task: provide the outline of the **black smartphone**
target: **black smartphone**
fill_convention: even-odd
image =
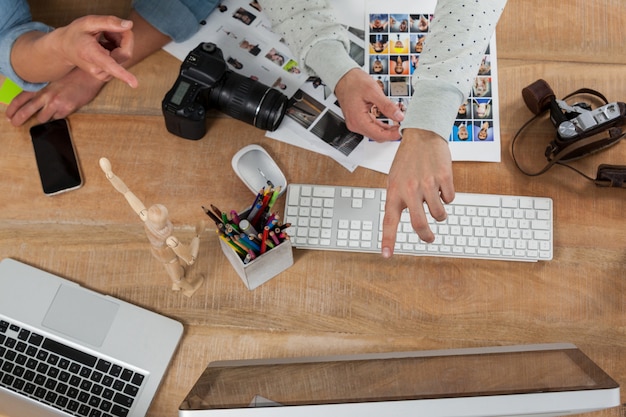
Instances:
[[[30,132],[43,190],[46,195],[54,195],[81,187],[83,183],[79,163],[70,132],[68,123],[66,119],[59,119],[30,127]]]

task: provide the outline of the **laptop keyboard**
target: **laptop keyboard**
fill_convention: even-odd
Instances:
[[[145,376],[137,372],[84,352],[41,335],[6,320],[0,320],[0,386],[36,400],[75,416],[102,417],[112,416],[123,417],[127,416],[144,380]]]

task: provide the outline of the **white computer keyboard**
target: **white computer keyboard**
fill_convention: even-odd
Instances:
[[[553,259],[553,204],[551,198],[482,194],[457,193],[453,202],[446,206],[447,220],[438,223],[428,214],[431,229],[436,237],[434,243],[424,243],[414,231],[410,223],[408,211],[403,212],[398,228],[394,254],[521,261],[545,261]],[[382,188],[368,188],[303,184],[290,184],[287,188],[284,222],[292,224],[287,231],[295,248],[361,252],[380,252],[386,190]]]

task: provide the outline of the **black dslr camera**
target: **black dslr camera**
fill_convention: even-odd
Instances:
[[[229,70],[221,50],[214,43],[201,43],[190,52],[182,64],[179,76],[173,86],[166,94],[162,102],[162,109],[168,131],[183,138],[195,140],[202,138],[206,132],[206,111],[210,108],[215,108],[234,118],[248,123],[265,130],[274,131],[280,124],[284,116],[288,99],[284,94],[257,81],[233,72]]]

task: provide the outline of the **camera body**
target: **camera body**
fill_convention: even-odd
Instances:
[[[209,109],[215,108],[237,119],[251,124],[262,129],[273,131],[278,127],[284,116],[288,99],[284,94],[255,80],[230,71],[221,51],[214,43],[201,43],[189,53],[181,65],[179,76],[172,87],[166,94],[162,102],[162,109],[167,130],[171,133],[186,139],[197,140],[206,135],[206,114]]]
[[[604,96],[594,90],[582,89],[575,92],[566,97],[585,94],[594,95],[602,100],[605,104],[594,109],[590,104],[583,102],[578,102],[571,105],[564,100],[556,99],[555,94],[547,83],[540,79],[522,90],[522,96],[528,108],[537,116],[549,109],[550,119],[556,130],[556,137],[548,146],[545,153],[549,161],[560,153],[559,159],[564,161],[576,159],[601,150],[618,142],[623,137],[621,127],[626,121],[626,104],[622,102],[608,102]],[[595,136],[606,131],[609,136],[599,139],[591,139]]]

